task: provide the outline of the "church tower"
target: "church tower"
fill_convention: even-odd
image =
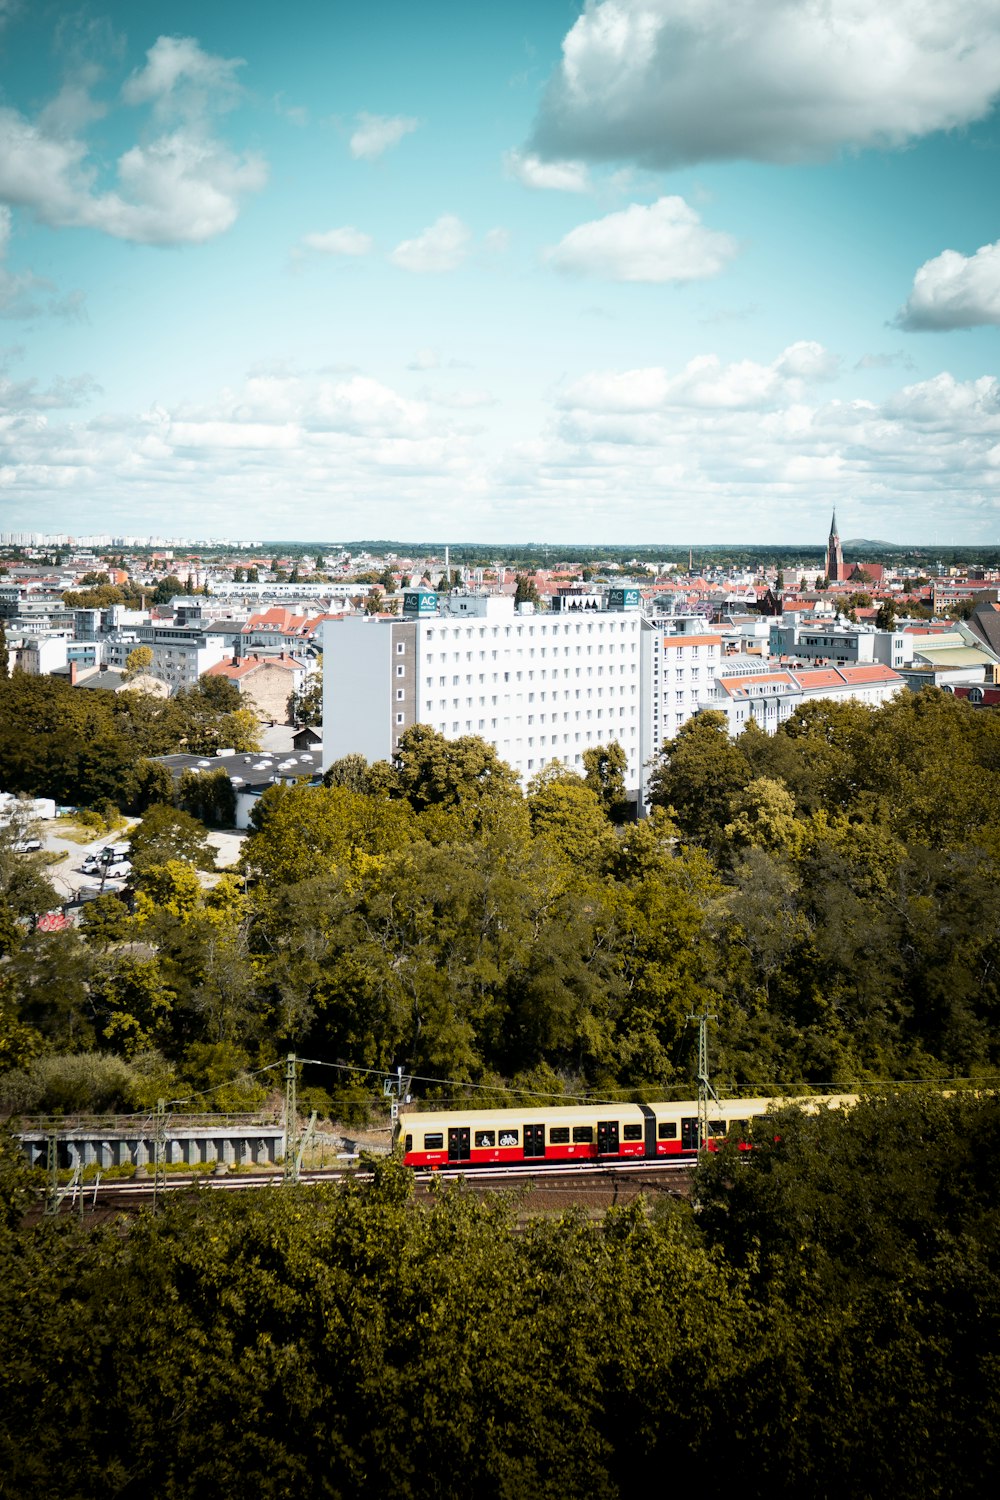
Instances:
[[[830,583],[846,580],[846,573],[840,540],[837,529],[836,514],[834,509],[828,543],[826,557],[826,575]]]

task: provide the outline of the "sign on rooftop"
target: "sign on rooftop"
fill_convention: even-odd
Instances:
[[[433,615],[437,613],[438,601],[438,595],[436,591],[422,590],[406,590],[403,596],[403,616],[418,616]]]
[[[640,590],[636,587],[616,587],[609,590],[607,598],[607,606],[609,610],[625,610],[638,609],[640,605]]]

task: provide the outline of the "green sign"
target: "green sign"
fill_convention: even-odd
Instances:
[[[418,616],[433,615],[437,613],[438,595],[435,591],[413,590],[404,592],[403,603],[403,616]]]
[[[608,608],[614,610],[638,609],[640,605],[640,590],[636,588],[612,588],[608,594]]]

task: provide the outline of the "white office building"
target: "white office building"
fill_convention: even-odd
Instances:
[[[640,741],[641,643],[643,628],[638,589],[611,590],[608,606],[595,595],[576,593],[563,597],[552,612],[515,611],[511,597],[408,591],[402,618],[354,617],[327,621],[324,626],[324,766],[346,754],[359,751],[370,760],[392,758],[401,733],[413,723],[426,723],[450,739],[470,734],[486,739],[525,780],[555,759],[579,771],[584,749],[617,740],[628,755],[627,786],[638,789],[644,747]]]

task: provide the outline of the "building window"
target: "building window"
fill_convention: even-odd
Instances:
[[[399,641],[396,645],[396,653],[400,655],[404,654],[405,650],[405,643]]]
[[[398,665],[396,669],[396,674],[397,678],[401,678],[405,676],[405,667],[402,665]]]
[[[405,689],[400,688],[396,690],[396,701],[403,701],[405,696]]]
[[[397,713],[395,717],[395,721],[397,725],[402,725],[404,722],[404,713]]]

